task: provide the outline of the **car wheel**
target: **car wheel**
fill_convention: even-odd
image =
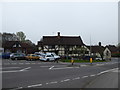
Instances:
[[[17,58],[14,59],[17,60]]]
[[[45,60],[48,61],[49,61],[49,59]]]

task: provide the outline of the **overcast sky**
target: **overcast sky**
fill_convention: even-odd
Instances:
[[[118,9],[117,2],[42,2],[36,3],[30,2],[32,3],[27,2],[26,4],[25,2],[19,3],[21,2],[16,3],[10,2],[12,3],[5,3],[1,4],[2,10],[2,32],[15,33],[19,31],[23,31],[26,35],[28,40],[29,39],[36,44],[44,35],[57,35],[57,32],[60,31],[61,35],[76,36],[81,36],[82,39],[85,44],[89,45],[90,43],[90,35],[93,46],[98,44],[98,42],[102,42],[102,45],[106,45],[111,44],[117,45],[118,41]]]

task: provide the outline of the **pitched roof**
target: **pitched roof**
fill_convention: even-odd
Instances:
[[[106,47],[113,53],[118,51],[118,48],[114,45],[107,45]]]
[[[7,41],[3,43],[2,46],[4,48],[12,48],[15,44],[17,48],[18,46],[19,48],[19,44],[22,48],[30,48],[32,46],[28,44],[23,42],[17,41]]]
[[[102,53],[105,49],[105,47],[101,46],[91,46],[91,52],[94,53]],[[87,46],[88,49],[90,49],[90,46]]]
[[[80,36],[43,36],[42,40],[38,42],[39,46],[40,44],[47,45],[84,45],[84,44]]]

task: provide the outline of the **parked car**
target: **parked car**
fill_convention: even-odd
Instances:
[[[10,58],[10,54],[12,53],[1,53],[0,56],[2,59],[9,59]]]
[[[14,60],[25,60],[26,58],[25,54],[23,53],[12,53],[10,56],[11,59]]]
[[[59,60],[60,58],[60,56],[59,56],[54,53],[45,53],[48,55],[52,55],[53,56],[55,60]]]
[[[28,54],[26,57],[27,60],[39,60],[41,58],[37,55],[33,54]]]
[[[102,60],[102,58],[100,57],[96,57],[95,60]]]
[[[42,61],[55,61],[55,60],[54,56],[46,54],[42,55],[43,56],[39,59]]]

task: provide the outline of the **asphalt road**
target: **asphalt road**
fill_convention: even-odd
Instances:
[[[113,59],[113,60],[109,62],[105,62],[93,63],[92,65],[89,63],[74,63],[73,67],[71,64],[72,63],[66,63],[58,62],[60,63],[52,62],[48,62],[32,61],[18,60],[20,61],[4,60],[2,62],[2,67],[0,71],[1,74],[2,72],[2,88],[23,89],[21,88],[118,88],[118,71],[119,73],[118,66],[118,61],[117,59]]]

